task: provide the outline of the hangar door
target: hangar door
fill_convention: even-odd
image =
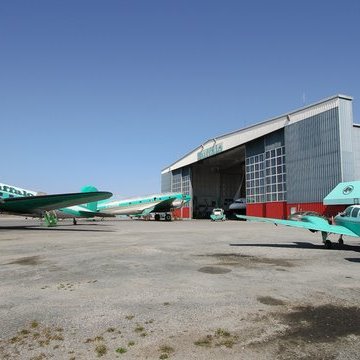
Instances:
[[[229,206],[236,198],[245,197],[245,148],[241,146],[228,151],[199,161],[191,166],[193,199],[192,204],[194,218],[209,218],[210,214],[215,207],[220,207],[227,211],[229,210]]]

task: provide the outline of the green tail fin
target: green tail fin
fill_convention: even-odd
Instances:
[[[95,212],[97,211],[97,207],[98,203],[97,201],[89,203],[88,203],[84,205],[88,210]],[[99,190],[95,187],[91,185],[87,185],[87,186],[82,187],[81,192],[95,192]]]

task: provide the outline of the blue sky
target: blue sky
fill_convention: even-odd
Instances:
[[[360,1],[278,1],[152,0],[103,1],[83,0],[5,0],[0,3],[0,110],[2,164],[0,181],[31,189],[52,193],[78,191],[84,184],[92,184],[122,197],[160,191],[160,173],[162,169],[208,139],[287,112],[338,93],[353,96],[354,121],[360,123]]]

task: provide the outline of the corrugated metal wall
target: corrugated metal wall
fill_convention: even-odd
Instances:
[[[340,136],[341,164],[342,162],[342,181],[350,181],[355,180],[354,175],[354,151],[353,147],[352,134],[354,130],[353,124],[352,107],[352,102],[348,100],[344,99],[339,99],[339,114]]]
[[[265,151],[267,151],[275,149],[280,147],[284,145],[284,130],[282,129],[275,132],[271,133],[266,136],[265,137]]]
[[[338,108],[334,108],[294,124],[290,124],[285,127],[285,138],[287,181],[287,199],[288,203],[308,202],[321,202],[328,192],[340,182],[342,178],[341,169],[341,154],[339,134],[339,113]]]
[[[353,127],[352,134],[353,143],[354,159],[354,180],[360,180],[360,127]]]
[[[167,192],[171,192],[171,180],[172,174],[173,173],[169,172],[161,175],[161,192],[163,193]]]
[[[264,137],[262,137],[260,138],[255,140],[248,143],[246,143],[245,150],[246,154],[246,158],[257,155],[262,154],[265,152],[265,144]]]

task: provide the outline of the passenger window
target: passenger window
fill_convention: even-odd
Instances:
[[[352,215],[351,216],[353,217],[357,217],[360,210],[360,208],[356,207],[357,208],[353,208]]]

